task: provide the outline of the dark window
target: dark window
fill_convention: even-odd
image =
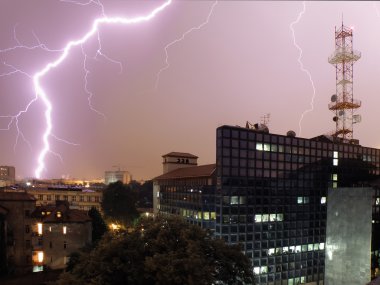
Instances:
[[[25,233],[29,233],[30,231],[30,225],[25,225]]]
[[[67,243],[68,242],[64,241],[63,248],[66,249],[67,247]]]

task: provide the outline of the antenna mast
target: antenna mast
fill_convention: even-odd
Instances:
[[[345,27],[342,21],[342,26],[337,30],[335,27],[335,51],[328,59],[329,63],[335,66],[336,72],[336,94],[332,95],[330,104],[328,105],[329,109],[335,113],[333,120],[336,124],[336,129],[332,136],[337,137],[344,139],[353,139],[353,124],[361,122],[361,115],[354,115],[354,111],[361,107],[361,101],[353,99],[353,64],[361,58],[361,53],[353,50],[353,28]]]

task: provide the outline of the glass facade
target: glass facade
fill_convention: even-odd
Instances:
[[[215,212],[215,176],[208,176],[210,177],[185,178],[169,179],[159,180],[160,190],[158,194],[160,203],[159,204],[159,212],[162,214],[172,214],[181,216],[191,223],[212,230],[215,228],[216,213]]]
[[[158,195],[160,213],[180,215],[190,222],[212,230],[215,236],[231,244],[241,244],[246,255],[252,259],[253,269],[257,276],[258,284],[279,285],[292,285],[312,282],[321,285],[324,279],[327,205],[329,188],[367,186],[373,186],[372,257],[372,269],[378,266],[380,243],[380,187],[380,150],[353,144],[334,142],[331,138],[324,136],[309,139],[266,133],[241,127],[224,126],[217,128],[216,153],[216,170],[208,177],[166,179],[156,180],[160,187]]]
[[[323,283],[325,254],[327,197],[328,188],[363,186],[376,183],[376,179],[380,173],[380,150],[351,144],[335,143],[326,136],[308,139],[271,134],[244,128],[224,126],[217,129],[217,180],[215,200],[216,208],[215,235],[232,244],[239,243],[243,245],[246,255],[253,259],[254,272],[258,275],[258,284],[299,284],[309,282]],[[374,192],[373,222],[374,232],[378,232],[379,208],[376,204],[376,198],[380,193],[375,187]],[[379,245],[372,244],[374,253]]]

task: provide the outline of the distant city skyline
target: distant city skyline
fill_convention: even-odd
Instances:
[[[362,115],[362,123],[354,125],[354,136],[363,146],[380,147],[380,132],[377,132],[380,83],[378,76],[380,72],[380,38],[376,36],[380,29],[380,2],[343,2],[315,1],[309,2],[251,1],[174,1],[150,22],[126,26],[105,26],[100,28],[103,57],[94,58],[97,48],[96,40],[73,49],[64,64],[55,69],[41,82],[52,100],[53,136],[51,140],[53,153],[48,153],[42,178],[55,178],[66,177],[86,179],[103,177],[105,171],[117,165],[130,172],[134,179],[150,179],[162,173],[162,155],[173,151],[188,152],[198,156],[200,165],[215,163],[215,144],[216,128],[222,125],[245,125],[246,121],[257,123],[266,114],[270,114],[269,127],[270,132],[282,134],[292,130],[302,137],[309,138],[334,131],[333,113],[327,109],[331,96],[335,91],[335,68],[326,60],[334,52],[334,28],[341,25],[343,16],[345,25],[354,29],[354,49],[362,52],[362,57],[354,66],[354,98],[362,101],[362,106],[358,113]],[[34,97],[32,80],[21,73],[14,73],[16,68],[32,75],[60,54],[43,48],[10,48],[23,45],[31,47],[42,43],[51,50],[61,50],[69,40],[78,39],[90,28],[95,18],[102,15],[101,6],[92,1],[90,5],[79,5],[89,1],[5,0],[0,3],[0,75],[11,74],[0,78],[0,116],[11,116],[24,109],[27,103]],[[0,150],[1,164],[15,166],[17,179],[33,176],[44,127],[44,110],[41,102],[35,102],[27,113],[20,118],[19,125],[24,137],[18,136],[14,122],[9,131],[0,130]],[[103,3],[106,16],[134,17],[147,14],[165,1],[109,1]],[[313,96],[313,87],[307,73],[311,76],[315,89],[313,111],[304,113],[300,133],[299,122],[304,112],[310,109]],[[9,117],[0,117],[0,129],[6,129],[10,121]],[[157,73],[166,66],[166,46],[168,67],[162,71],[157,83]],[[89,93],[85,91],[86,85],[91,94],[92,110],[88,104]],[[117,62],[122,62],[122,73]],[[72,143],[66,145],[61,138]]]

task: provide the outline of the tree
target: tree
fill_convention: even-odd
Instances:
[[[136,193],[129,188],[128,186],[124,185],[121,181],[117,181],[117,182],[109,184],[109,186],[104,190],[102,203],[101,203],[103,211],[106,217],[112,220],[114,219],[126,225],[130,225],[139,215],[135,205],[136,203]]]
[[[183,285],[236,284],[254,284],[254,278],[250,260],[242,252],[239,246],[229,246],[223,240],[211,238],[210,233],[197,226],[189,224],[177,218],[158,218],[154,220],[149,219],[141,220],[132,233],[123,233],[116,235],[107,234],[92,252],[83,254],[73,270],[64,274],[56,284],[60,285],[85,284],[113,285],[124,284],[147,285],[174,285],[179,284]]]
[[[93,207],[89,210],[88,214],[90,218],[91,216],[92,222],[92,241],[93,243],[97,243],[101,238],[108,230],[108,228],[105,222],[102,217],[100,212],[94,207]]]

